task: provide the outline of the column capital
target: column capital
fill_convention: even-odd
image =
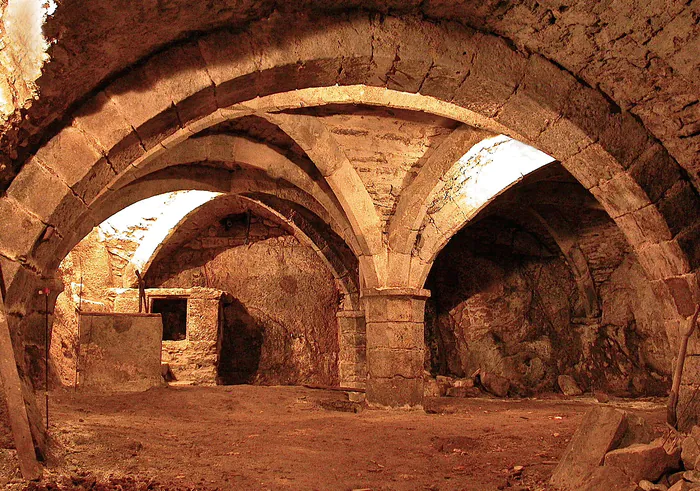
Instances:
[[[373,297],[408,297],[418,299],[428,299],[431,295],[430,290],[421,288],[401,287],[379,287],[377,288],[367,288],[362,290],[361,296],[362,298]]]

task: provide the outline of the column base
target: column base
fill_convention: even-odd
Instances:
[[[370,406],[388,408],[401,408],[422,409],[424,387],[422,378],[412,378],[394,377],[392,378],[368,378],[366,388],[366,397]]]

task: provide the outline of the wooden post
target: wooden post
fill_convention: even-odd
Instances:
[[[677,408],[680,388],[689,339],[696,329],[698,317],[700,314],[700,305],[697,305],[694,313],[690,319],[685,331],[683,332],[673,376],[672,386],[667,407],[667,423],[677,430]]]
[[[9,418],[19,461],[20,469],[24,478],[28,480],[36,480],[40,478],[42,473],[41,467],[37,460],[26,407],[22,391],[21,383],[15,359],[15,355],[12,344],[8,321],[6,314],[2,292],[0,290],[0,374],[2,378],[7,404]]]

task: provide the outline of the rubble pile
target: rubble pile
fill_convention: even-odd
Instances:
[[[628,412],[609,407],[598,406],[589,411],[571,441],[554,472],[550,482],[554,488],[563,491],[581,490],[634,491],[676,491],[700,489],[700,427],[694,426],[689,434],[681,434],[669,428],[663,435],[656,435],[645,420]]]

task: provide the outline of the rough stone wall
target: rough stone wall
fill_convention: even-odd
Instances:
[[[293,384],[308,383],[334,385],[338,383],[338,328],[336,314],[340,295],[327,268],[310,248],[300,245],[298,241],[272,222],[253,217],[250,227],[249,244],[245,244],[246,225],[240,224],[228,230],[220,223],[211,226],[197,238],[165,257],[158,257],[147,273],[146,280],[149,287],[172,288],[204,287],[220,289],[231,294],[235,300],[224,309],[226,328],[232,329],[237,340],[223,352],[230,359],[238,354],[259,352],[255,375],[244,381],[262,384]],[[249,351],[240,343],[249,343]],[[219,363],[225,365],[230,362],[225,359]]]
[[[622,392],[629,390],[635,394],[665,394],[669,387],[674,353],[671,349],[664,328],[663,309],[642,268],[621,232],[604,213],[590,211],[579,214],[578,243],[587,260],[596,286],[602,309],[602,315],[599,322],[588,327],[581,325],[578,329],[591,335],[597,332],[598,340],[593,346],[593,352],[601,351],[611,356],[597,360],[599,370],[605,369],[611,390]],[[585,376],[583,382],[589,384],[595,383],[591,378]]]
[[[585,319],[570,268],[557,252],[516,226],[500,219],[488,218],[460,232],[438,257],[428,283],[433,295],[427,312],[426,335],[431,354],[430,367],[433,373],[468,376],[478,368],[508,377],[517,393],[524,394],[557,389],[555,382],[558,374],[571,374],[583,388],[601,390],[620,395],[665,394],[670,382],[671,357],[660,319],[655,316],[657,302],[646,278],[635,258],[625,248],[613,247],[621,244],[605,223],[590,220],[590,226],[583,228],[582,235],[604,234],[607,253],[591,261],[602,306],[602,317]]]

